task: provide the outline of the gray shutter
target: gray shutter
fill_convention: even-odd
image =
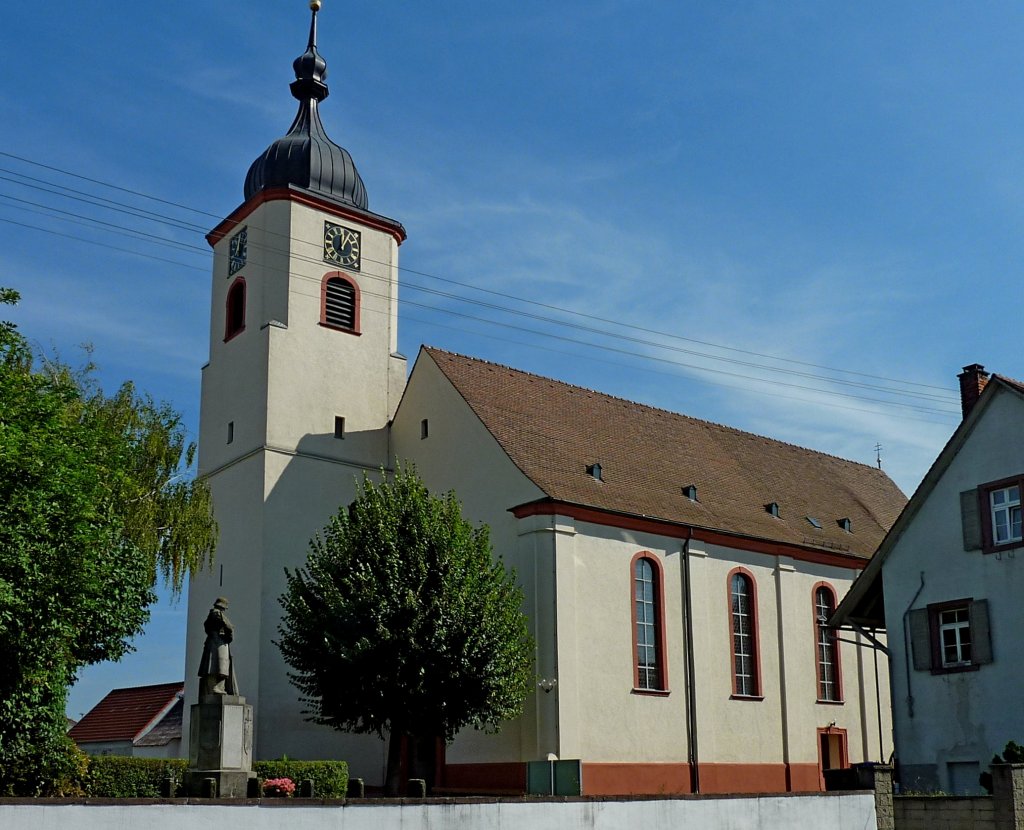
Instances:
[[[993,662],[988,605],[987,600],[979,600],[971,603],[969,607],[969,614],[972,642],[971,650],[972,658],[972,664],[987,664]]]
[[[932,654],[929,615],[927,609],[916,609],[909,613],[910,638],[912,645],[914,670],[930,670],[932,666]]]
[[[963,540],[964,550],[977,550],[983,547],[981,520],[979,513],[979,500],[977,488],[960,492],[960,500]]]

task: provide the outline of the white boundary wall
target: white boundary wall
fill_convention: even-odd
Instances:
[[[618,830],[635,827],[657,830],[692,827],[710,830],[786,830],[827,827],[831,830],[873,830],[876,826],[873,794],[860,792],[839,794],[725,797],[695,797],[678,799],[466,802],[379,804],[353,802],[337,806],[183,804],[179,803],[108,805],[0,802],[0,827],[4,830],[177,830],[277,830],[288,825],[308,830],[546,830]]]

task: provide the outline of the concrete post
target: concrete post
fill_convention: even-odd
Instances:
[[[891,766],[877,765],[873,767],[874,781],[874,790],[877,830],[895,830],[893,794],[893,770]]]
[[[1024,764],[993,764],[991,768],[993,780],[993,793],[995,824],[996,830],[1024,830]]]

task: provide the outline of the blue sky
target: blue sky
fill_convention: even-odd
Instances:
[[[355,156],[374,210],[406,224],[400,349],[412,358],[423,341],[871,464],[881,443],[883,467],[910,493],[958,421],[955,374],[971,361],[1011,376],[1024,375],[1013,335],[1020,290],[1024,110],[1024,7],[1011,2],[902,4],[619,2],[390,4],[325,0],[319,31],[332,94],[321,109],[329,134]],[[0,219],[0,283],[22,291],[22,305],[8,314],[37,345],[77,361],[77,344],[92,342],[103,382],[111,389],[127,378],[184,413],[193,433],[197,427],[200,368],[207,356],[210,256],[200,234],[239,204],[249,162],[289,126],[296,105],[288,92],[292,60],[304,49],[309,13],[303,0],[126,5],[55,0],[4,8],[5,69],[0,81]],[[163,600],[134,656],[83,671],[68,708],[76,717],[114,687],[182,678],[184,604]],[[175,203],[157,203],[28,163],[44,164]],[[99,207],[96,196],[153,212],[147,219]],[[57,185],[92,194],[92,204],[43,191]],[[529,313],[533,318],[466,302],[466,297]],[[125,237],[124,226],[158,237]]]

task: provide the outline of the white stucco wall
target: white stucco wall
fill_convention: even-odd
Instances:
[[[873,794],[860,793],[805,796],[767,796],[753,797],[551,802],[538,800],[492,803],[454,803],[362,804],[355,802],[333,807],[183,805],[179,804],[115,806],[0,804],[0,826],[13,829],[64,830],[67,826],[87,830],[142,827],[155,830],[274,830],[285,824],[311,830],[426,830],[443,827],[447,830],[617,830],[629,827],[659,828],[698,827],[713,830],[756,827],[760,830],[790,830],[795,827],[827,827],[833,830],[862,830],[876,826]]]
[[[241,692],[255,707],[254,757],[340,758],[349,761],[352,774],[376,785],[383,780],[384,750],[379,739],[344,735],[306,722],[276,645],[284,569],[304,565],[310,539],[339,507],[353,499],[364,472],[376,477],[389,460],[387,425],[404,388],[406,360],[397,354],[397,240],[390,234],[296,201],[276,200],[259,205],[216,244],[212,287],[210,363],[203,370],[199,467],[210,483],[220,535],[213,572],[190,580],[186,658],[186,701],[195,702],[198,685],[197,670],[204,639],[202,624],[214,599],[221,594],[231,600],[228,615],[237,630],[232,652]],[[359,334],[321,327],[321,279],[337,270],[358,285],[360,294]],[[361,230],[361,271],[351,272],[322,261],[325,219]],[[247,283],[245,330],[224,343],[225,302],[228,289],[240,274]],[[238,274],[228,277],[227,252],[231,237],[243,226],[248,228],[248,261]],[[345,437],[334,437],[337,416],[345,418]],[[233,422],[233,441],[227,442],[228,422]],[[184,729],[188,735],[190,712],[186,706]]]
[[[1018,635],[1024,625],[1021,597],[1024,593],[1024,549],[998,554],[963,550],[959,493],[979,485],[1024,473],[1024,402],[1016,393],[1000,388],[958,453],[953,458],[884,563],[883,576],[888,641],[892,651],[893,691],[897,751],[905,788],[951,790],[949,763],[977,763],[983,771],[994,754],[1001,751],[1008,740],[1024,741],[1024,710],[1017,704],[1017,692],[1024,683],[1024,643]],[[994,661],[969,672],[933,675],[930,671],[915,671],[904,626],[904,613],[910,608],[926,608],[929,604],[967,598],[988,600]]]

